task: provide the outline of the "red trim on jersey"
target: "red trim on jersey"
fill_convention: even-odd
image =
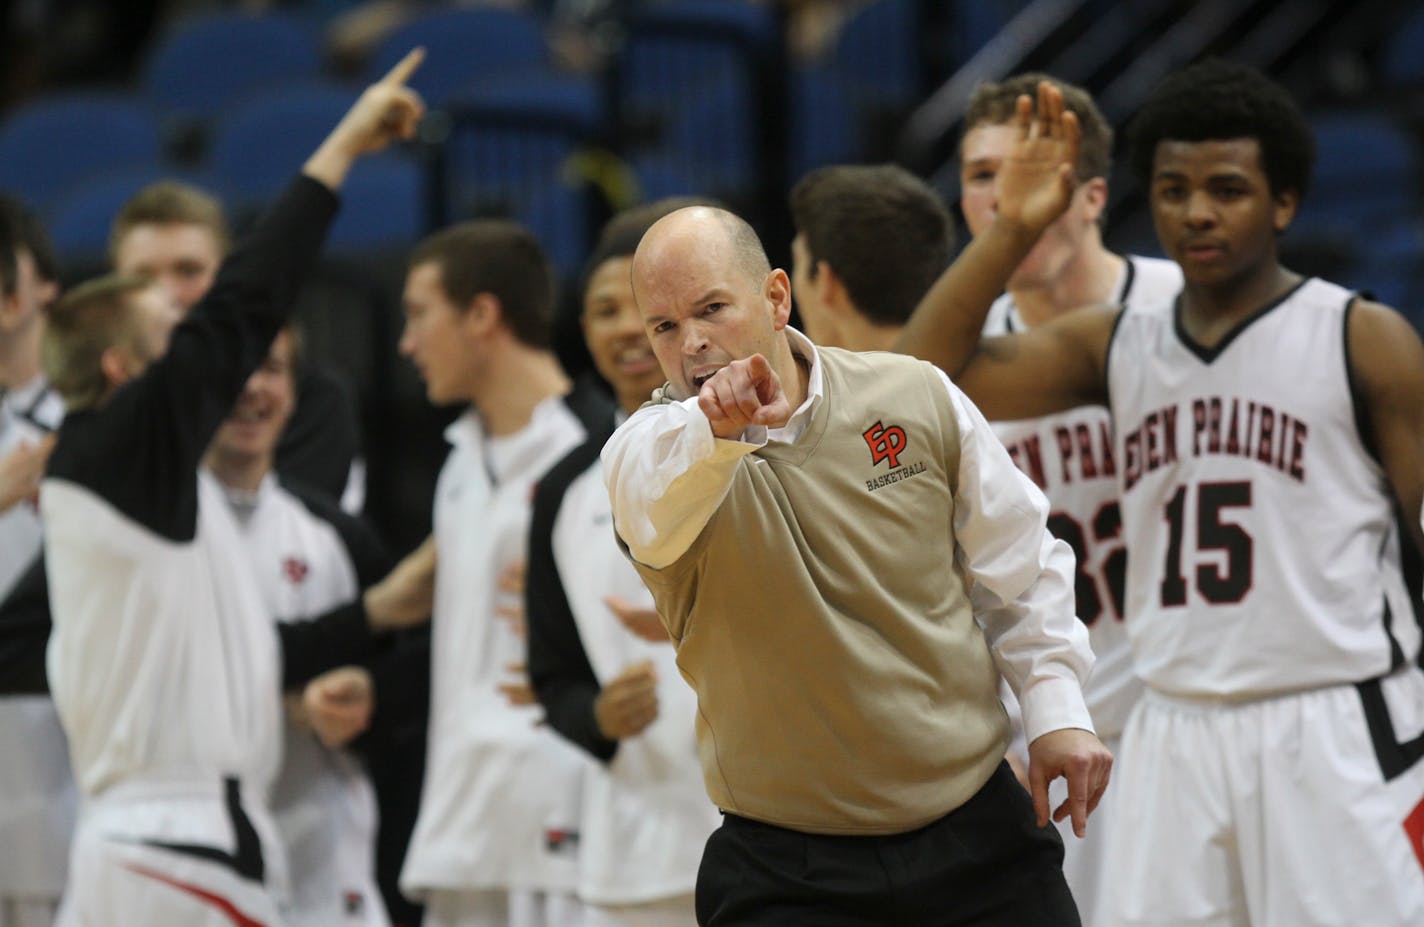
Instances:
[[[152,878],[178,889],[216,908],[226,915],[235,927],[267,927],[264,923],[249,917],[238,910],[232,902],[220,896],[195,886],[177,880],[169,876],[138,866],[128,865],[124,867],[137,874]]]
[[[1424,867],[1424,801],[1421,801],[1412,811],[1403,823],[1404,829],[1409,838],[1411,846],[1423,869]]]

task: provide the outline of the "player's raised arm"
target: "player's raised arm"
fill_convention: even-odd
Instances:
[[[1065,210],[1074,192],[1073,166],[1077,158],[1079,127],[1075,113],[1065,110],[1060,89],[1047,82],[1039,84],[1037,106],[1026,95],[1018,99],[1015,122],[1020,136],[996,177],[997,213],[992,224],[968,244],[961,255],[927,293],[905,328],[895,350],[928,360],[947,372],[991,418],[1015,418],[1048,413],[1090,401],[1101,388],[1100,362],[1111,330],[1111,314],[1099,311],[1096,319],[1080,318],[1067,325],[1044,325],[1027,334],[979,342],[987,312],[1044,230]],[[1096,360],[1083,355],[1084,344],[1095,345],[1101,341]]]
[[[380,80],[369,86],[303,166],[303,173],[332,189],[339,188],[357,157],[379,151],[395,140],[412,138],[425,109],[419,95],[405,84],[422,61],[425,53],[423,48],[414,48]]]

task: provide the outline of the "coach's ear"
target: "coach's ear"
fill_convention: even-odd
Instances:
[[[772,270],[764,280],[762,295],[772,315],[774,330],[780,331],[788,324],[792,307],[792,293],[790,279],[784,270],[778,268]]]

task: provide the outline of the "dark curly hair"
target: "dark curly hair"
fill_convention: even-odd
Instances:
[[[1303,198],[1308,189],[1316,153],[1313,132],[1290,93],[1251,66],[1209,58],[1172,74],[1152,93],[1133,120],[1128,130],[1131,164],[1144,185],[1150,184],[1157,143],[1170,140],[1190,142],[1254,138],[1260,147],[1262,165],[1273,195],[1291,190]]]

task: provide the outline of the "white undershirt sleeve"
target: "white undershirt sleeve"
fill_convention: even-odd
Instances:
[[[1081,691],[1094,662],[1086,627],[1075,615],[1074,556],[1066,543],[1051,536],[1046,527],[1049,506],[1046,497],[1014,464],[978,409],[939,371],[955,410],[960,432],[959,484],[955,499],[956,562],[970,579],[970,598],[999,670],[1019,698],[1028,743],[1045,733],[1066,728],[1094,729]]]
[[[668,566],[689,549],[725,497],[741,458],[764,446],[766,429],[756,428],[758,442],[717,439],[694,397],[677,403],[652,406],[639,410],[613,434],[602,451],[603,469],[612,504],[615,527],[636,561],[658,570]]]

